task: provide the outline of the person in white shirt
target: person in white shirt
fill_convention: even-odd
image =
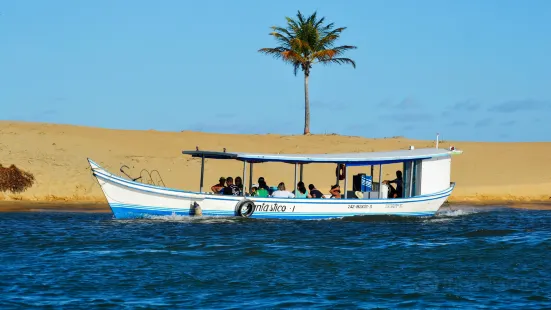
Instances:
[[[294,194],[286,190],[285,185],[282,181],[278,186],[278,190],[274,191],[271,196],[271,197],[280,198],[294,198],[295,196]]]

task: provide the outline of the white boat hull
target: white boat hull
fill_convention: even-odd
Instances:
[[[119,219],[140,218],[156,215],[173,215],[192,216],[194,212],[194,203],[200,207],[203,216],[236,216],[236,204],[245,199],[253,201],[256,206],[254,211],[249,217],[254,218],[295,219],[311,219],[334,218],[362,215],[392,215],[415,216],[430,216],[435,214],[451,194],[454,187],[453,182],[448,189],[433,194],[401,199],[301,199],[245,197],[216,195],[185,191],[139,183],[124,179],[111,174],[89,159],[94,175],[97,179],[115,217]]]

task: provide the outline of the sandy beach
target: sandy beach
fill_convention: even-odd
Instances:
[[[181,150],[193,150],[197,145],[200,149],[251,152],[282,153],[327,153],[379,151],[405,149],[412,145],[417,148],[434,147],[435,141],[413,140],[401,137],[374,139],[338,135],[284,136],[275,134],[257,135],[218,134],[186,131],[174,132],[119,130],[55,124],[0,121],[0,164],[7,166],[14,164],[18,167],[34,174],[36,181],[33,187],[22,193],[0,192],[0,201],[105,203],[105,199],[96,181],[92,176],[86,159],[90,158],[117,175],[122,175],[119,170],[122,165],[129,166],[127,172],[133,177],[139,176],[141,169],[158,170],[167,187],[194,190],[199,188],[200,161],[181,154]],[[445,141],[439,147],[454,146],[465,153],[452,159],[452,179],[457,185],[449,202],[478,204],[551,202],[551,162],[548,155],[551,151],[551,142],[531,143],[504,143]],[[294,180],[294,166],[277,163],[255,165],[255,179],[263,175],[270,185],[281,181],[291,185]],[[242,163],[220,160],[207,160],[205,168],[205,186],[209,187],[216,182],[220,176],[237,176],[242,174]],[[304,166],[304,182],[316,184],[318,188],[327,191],[335,181],[335,166],[319,164]],[[391,179],[398,166],[388,166],[383,169],[384,179]],[[349,175],[367,171],[365,167],[354,167],[349,169]]]

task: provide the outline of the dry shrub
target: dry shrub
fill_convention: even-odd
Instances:
[[[19,193],[24,191],[29,188],[33,185],[35,180],[34,176],[30,173],[22,170],[18,168],[12,164],[9,168],[3,167],[0,163],[0,192],[4,192],[9,191],[13,193]]]

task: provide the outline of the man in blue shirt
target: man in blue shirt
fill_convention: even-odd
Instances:
[[[313,184],[310,184],[308,187],[310,191],[309,196],[309,198],[325,198],[323,194],[317,189],[315,187]]]

